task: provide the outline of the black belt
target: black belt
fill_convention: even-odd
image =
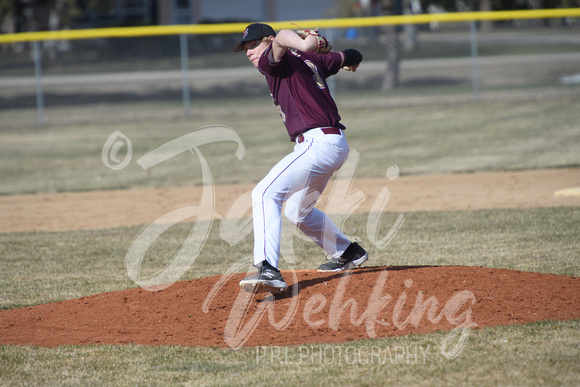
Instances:
[[[333,127],[326,127],[324,128],[320,128],[323,133],[327,135],[330,134],[342,135],[341,134],[341,129]],[[303,132],[296,137],[296,141],[297,143],[301,143],[305,141],[304,140]]]

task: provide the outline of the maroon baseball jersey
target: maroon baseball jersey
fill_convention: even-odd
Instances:
[[[271,46],[263,54],[259,61],[258,67],[261,73],[265,75],[272,97],[284,122],[291,140],[294,141],[297,136],[309,129],[320,127],[333,127],[345,129],[341,122],[337,107],[328,89],[326,78],[337,73],[343,65],[343,54],[339,52],[333,52],[326,54],[310,53],[289,49],[278,63],[270,63],[268,57]]]

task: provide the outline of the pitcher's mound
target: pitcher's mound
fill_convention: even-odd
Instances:
[[[0,311],[0,343],[47,346],[86,344],[126,344],[236,347],[266,345],[287,345],[307,343],[342,342],[367,338],[424,333],[464,326],[477,327],[528,323],[541,320],[568,320],[580,318],[580,278],[547,274],[477,267],[364,267],[345,274],[331,274],[312,271],[282,271],[288,286],[288,293],[274,297],[270,293],[250,294],[239,290],[238,282],[246,275],[241,273],[179,282],[161,291],[153,292],[138,288],[102,294],[54,303],[4,311]]]

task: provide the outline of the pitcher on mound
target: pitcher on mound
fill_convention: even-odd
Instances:
[[[331,52],[332,46],[317,30],[281,30],[278,34],[267,24],[255,23],[246,27],[241,40],[234,46],[234,51],[245,51],[247,57],[266,79],[272,97],[286,127],[291,141],[296,143],[293,151],[274,166],[268,174],[252,191],[254,242],[254,266],[258,267],[258,272],[242,280],[239,285],[248,292],[286,292],[287,285],[278,269],[282,221],[282,205],[286,201],[285,216],[332,258],[318,268],[318,272],[340,272],[360,265],[368,259],[368,253],[355,242],[351,242],[327,216],[315,207],[316,202],[334,172],[340,168],[348,157],[349,149],[336,105],[328,89],[326,79],[343,69],[355,72],[362,60],[362,54],[353,48],[338,52]]]

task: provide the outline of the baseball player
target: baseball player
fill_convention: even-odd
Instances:
[[[252,292],[285,292],[287,285],[278,269],[282,220],[281,215],[282,205],[286,201],[285,216],[324,250],[331,259],[317,269],[321,272],[340,272],[360,265],[368,259],[366,251],[356,243],[352,243],[324,213],[314,207],[332,174],[342,166],[350,153],[336,105],[328,89],[326,78],[337,73],[342,68],[355,72],[363,57],[357,50],[350,49],[340,52],[330,52],[333,46],[315,30],[282,30],[277,34],[268,24],[254,23],[246,28],[240,41],[234,46],[234,51],[245,51],[247,57],[266,79],[272,97],[286,127],[291,141],[295,142],[294,151],[282,159],[252,191],[254,239],[254,264],[259,272],[240,281],[240,285],[244,290]]]

